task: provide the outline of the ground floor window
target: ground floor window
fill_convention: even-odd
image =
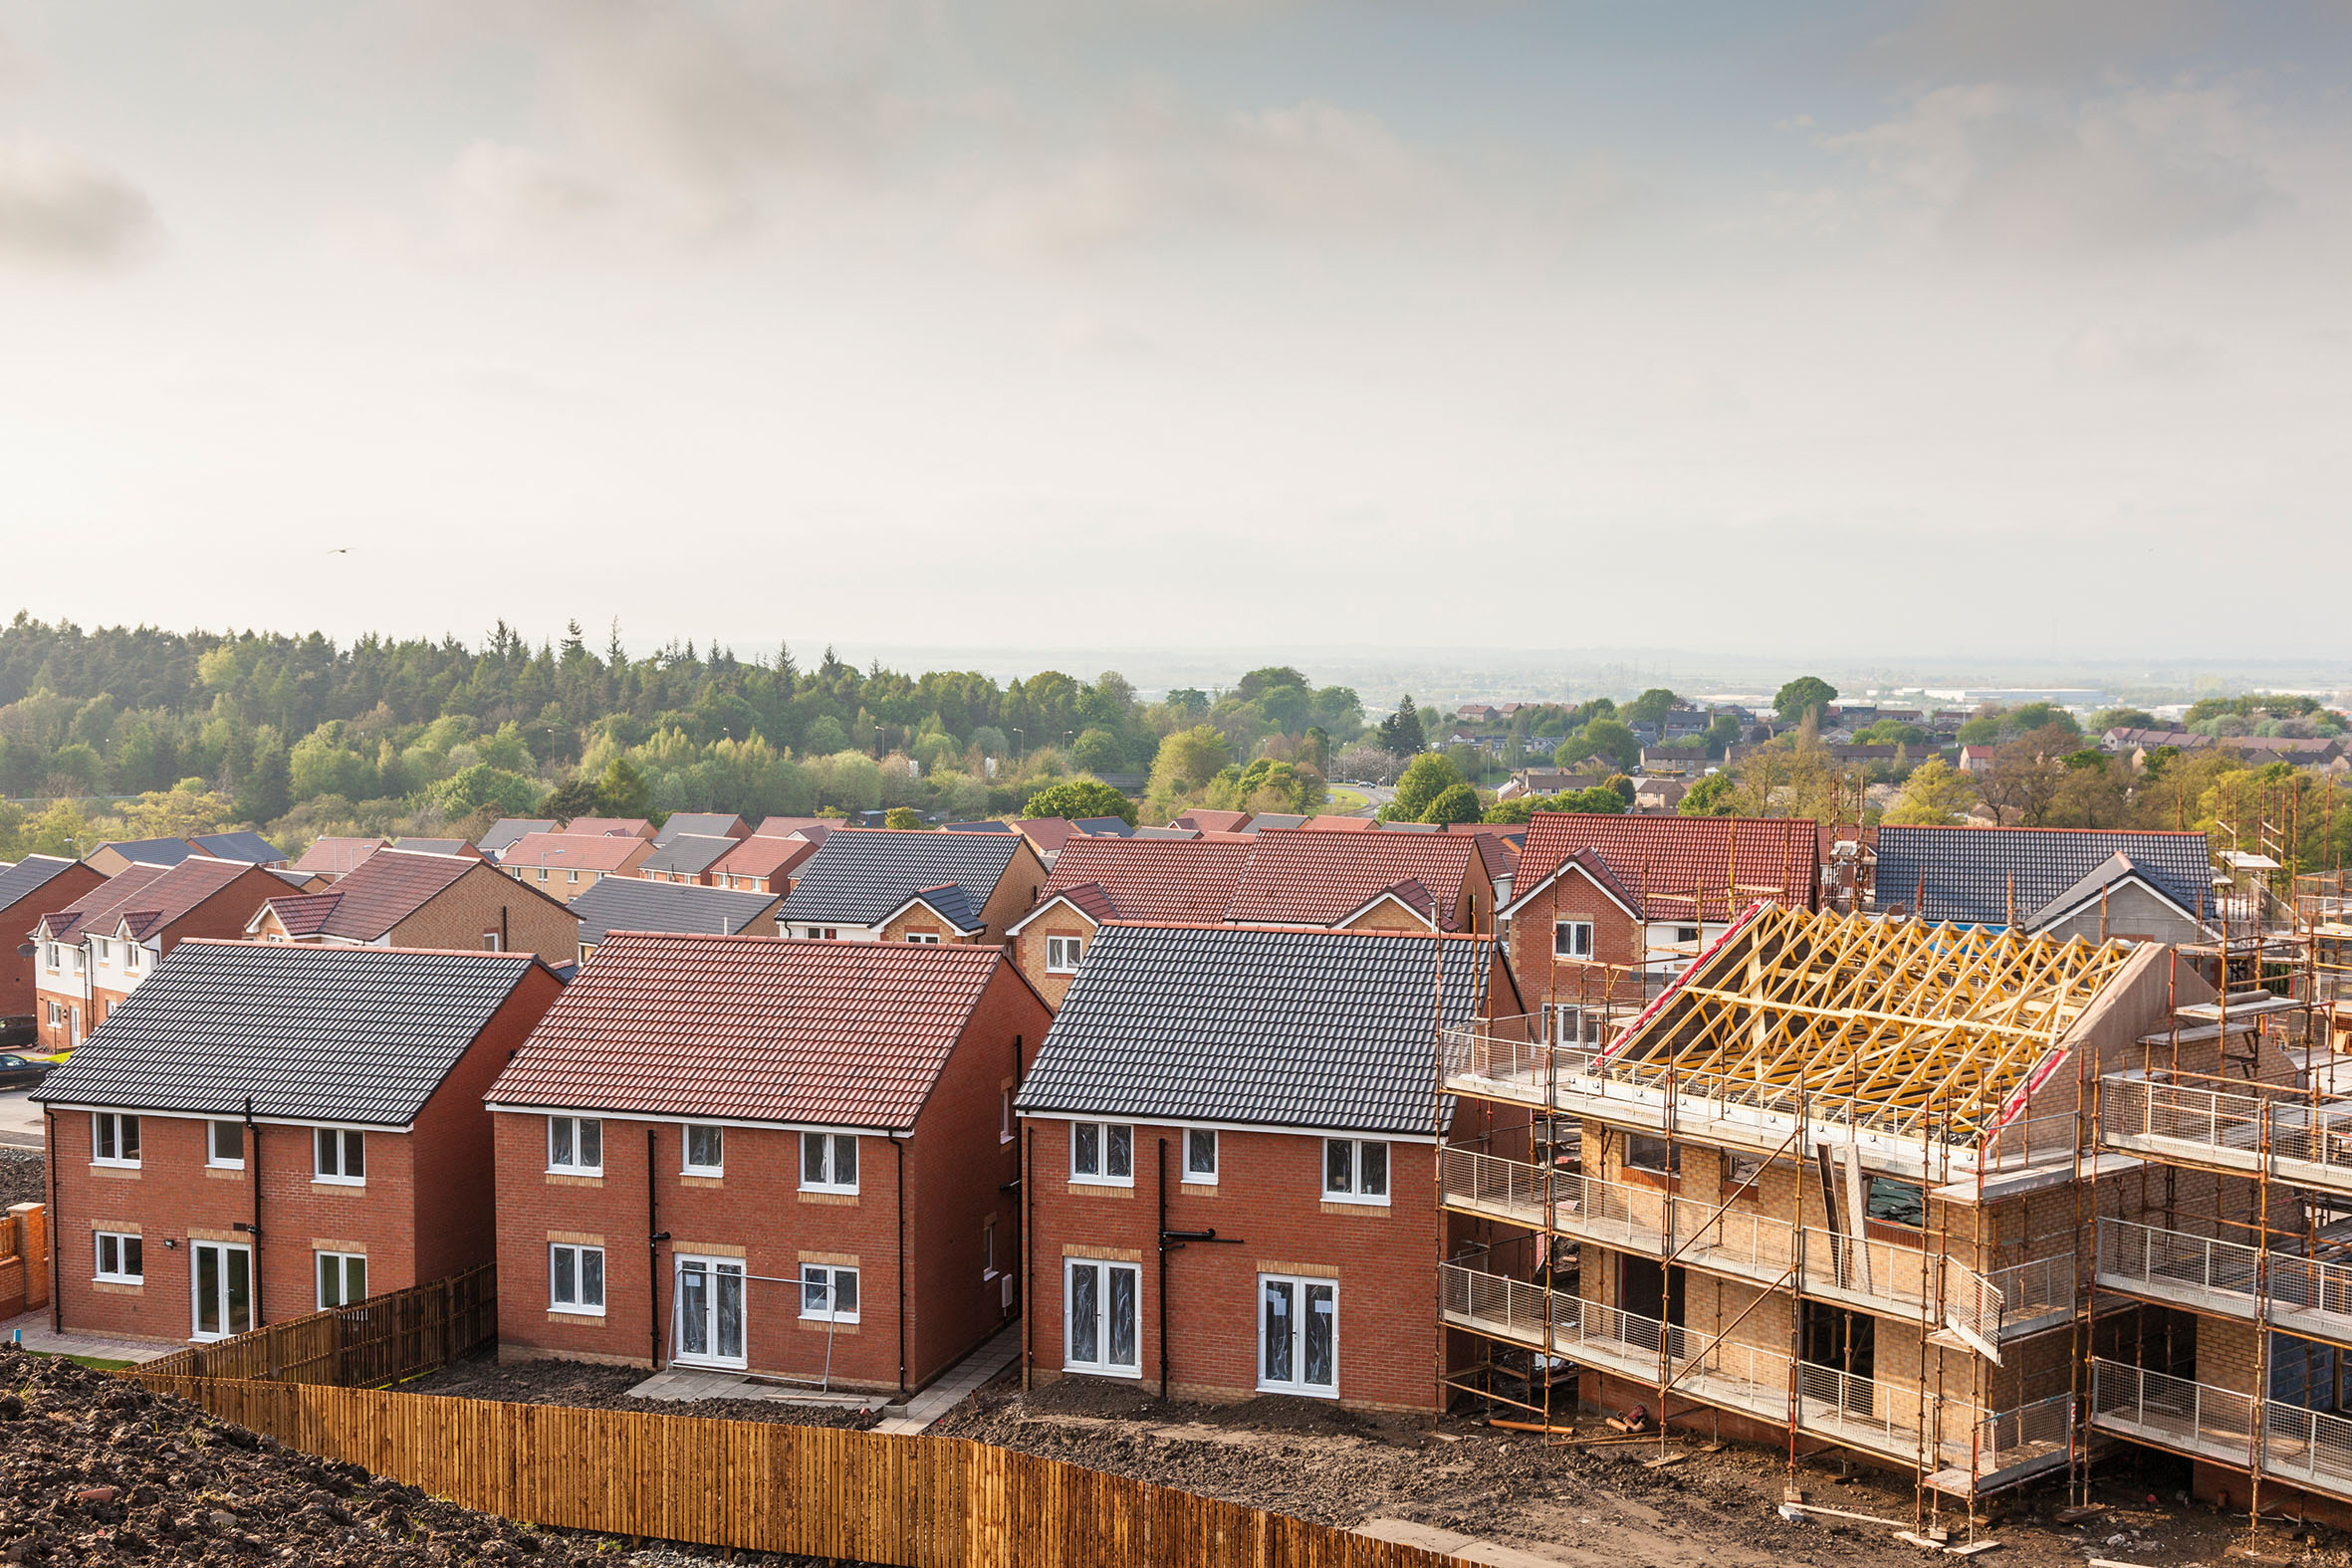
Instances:
[[[1138,1313],[1140,1269],[1138,1265],[1076,1258],[1066,1260],[1066,1324],[1064,1370],[1122,1376],[1140,1376]]]
[[[1327,1397],[1336,1397],[1336,1281],[1278,1275],[1260,1275],[1260,1387],[1262,1391]]]
[[[802,1268],[802,1318],[853,1324],[859,1320],[858,1270],[854,1267],[814,1264],[804,1264]]]
[[[318,1304],[321,1309],[349,1305],[363,1299],[367,1296],[366,1277],[366,1259],[364,1254],[321,1251],[317,1253],[318,1285]]]
[[[143,1282],[143,1241],[138,1233],[95,1232],[96,1252],[96,1278],[105,1281],[135,1284]]]
[[[604,1308],[604,1250],[601,1246],[565,1243],[555,1243],[550,1246],[551,1307],[577,1313],[601,1314]]]
[[[682,1257],[677,1260],[676,1291],[676,1359],[704,1364],[739,1368],[747,1364],[745,1344],[745,1265],[740,1258]]]

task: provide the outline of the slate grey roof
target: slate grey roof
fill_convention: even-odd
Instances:
[[[266,865],[287,860],[286,853],[255,832],[248,830],[234,830],[218,833],[195,835],[189,840],[205,853],[221,859],[240,860]]]
[[[176,865],[196,853],[190,842],[184,839],[167,837],[132,841],[114,841],[101,845],[100,849],[113,849],[129,862],[169,867]]]
[[[658,846],[637,868],[641,873],[676,872],[699,876],[736,845],[737,840],[725,836],[683,835]]]
[[[452,953],[192,940],[180,944],[35,1092],[41,1102],[223,1115],[241,1114],[248,1094],[257,1115],[388,1127],[406,1126],[537,961],[524,954]]]
[[[703,836],[734,837],[748,834],[749,829],[738,814],[723,812],[676,812],[667,817],[653,840],[657,847],[664,847],[681,836]]]
[[[554,831],[556,824],[554,819],[503,818],[495,822],[481,834],[476,846],[484,855],[494,858],[521,839],[533,833]]]
[[[1017,830],[1008,822],[992,819],[943,823],[943,831],[1013,833]]]
[[[918,890],[914,896],[938,914],[960,933],[976,933],[985,927],[979,909],[960,885],[950,882]],[[911,906],[911,900],[901,908]]]
[[[781,915],[782,921],[870,926],[880,923],[918,891],[947,881],[961,885],[975,910],[984,906],[1024,841],[1019,835],[862,829],[833,831],[803,865]]]
[[[663,883],[619,876],[602,878],[569,904],[570,911],[581,919],[579,940],[588,947],[600,943],[609,931],[628,931],[697,935],[731,935],[752,929],[762,936],[776,936],[773,912],[780,901],[776,894],[743,892],[679,883]]]
[[[1464,1023],[1482,1011],[1496,944],[1489,938],[1206,927],[1157,927],[1111,923],[1098,930],[1017,1099],[1021,1110],[1394,1133],[1430,1133],[1437,1044],[1438,965],[1433,943],[1444,952],[1444,1019]]]
[[[1883,827],[1878,831],[1874,899],[1878,910],[1923,903],[1920,913],[1931,922],[2004,926],[2012,919],[2029,930],[2032,918],[2120,853],[2147,883],[2196,918],[2211,914],[2211,857],[2207,838],[2195,832],[2013,828]]]
[[[1135,829],[1121,817],[1105,816],[1074,819],[1073,826],[1076,830],[1089,836],[1131,836]]]
[[[6,909],[39,889],[74,864],[74,860],[48,855],[28,855],[23,860],[0,869],[0,909]]]

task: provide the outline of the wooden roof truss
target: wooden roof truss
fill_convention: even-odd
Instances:
[[[2024,936],[1989,929],[1802,912],[1774,905],[1757,910],[1729,941],[1667,996],[1650,1019],[1612,1051],[1612,1074],[1772,1111],[1853,1124],[1878,1133],[1972,1144],[1996,1127],[2002,1107],[2130,957],[2128,948]]]

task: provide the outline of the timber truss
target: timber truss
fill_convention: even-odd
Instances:
[[[2000,1125],[2101,990],[2130,961],[2131,949],[1978,928],[1827,914],[1760,904],[1606,1052],[1609,1077],[1641,1079],[1682,1095],[1733,1100],[1771,1112],[1839,1120],[1871,1132],[1973,1145]]]

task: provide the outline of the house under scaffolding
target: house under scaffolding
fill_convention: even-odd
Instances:
[[[1922,1512],[2067,1469],[2080,1459],[2079,1385],[2088,1349],[2089,1260],[2075,1238],[2121,1209],[2123,1176],[2143,1162],[2095,1143],[2092,1085],[2149,1034],[2170,1029],[2172,1007],[2212,995],[2168,950],[1755,905],[1601,1045],[1547,1040],[1539,1018],[1498,1019],[1443,1034],[1441,1088],[1525,1113],[1525,1130],[1489,1132],[1476,1142],[1441,1140],[1440,1203],[1463,1220],[1439,1268],[1450,1386],[1552,1429],[1564,1403],[1626,1409],[1784,1445],[1789,1459],[1831,1449],[1916,1474]],[[2098,1331],[2111,1339],[2137,1308],[2115,1296]]]

